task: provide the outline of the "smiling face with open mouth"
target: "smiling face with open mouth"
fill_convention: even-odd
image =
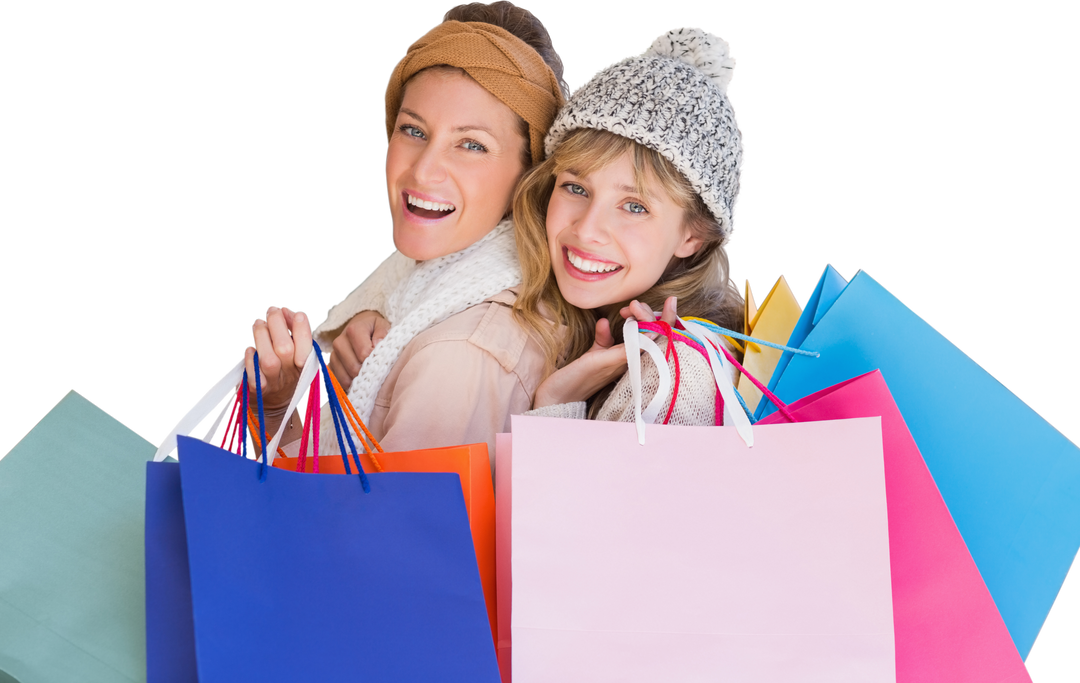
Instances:
[[[569,170],[558,173],[548,207],[546,222],[550,259],[560,292],[569,303],[579,308],[605,311],[610,306],[623,304],[639,296],[657,283],[674,258],[686,258],[701,248],[701,240],[692,236],[685,222],[685,210],[671,198],[652,174],[646,174],[645,188],[636,188],[632,161],[628,152],[615,161],[585,176]]]
[[[393,220],[395,247],[408,257],[419,260],[437,258],[462,250],[486,235],[506,214],[514,187],[525,168],[523,154],[527,141],[521,130],[522,122],[509,108],[459,69],[437,67],[417,73],[407,84],[388,149],[386,165],[387,186]]]

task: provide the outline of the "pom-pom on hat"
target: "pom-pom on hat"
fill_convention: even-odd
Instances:
[[[545,149],[548,157],[571,130],[582,128],[605,130],[630,139],[656,151],[673,163],[684,175],[720,224],[725,237],[732,231],[732,209],[738,193],[742,151],[741,136],[726,91],[735,63],[724,40],[699,29],[683,28],[670,31],[656,39],[644,54],[629,58],[603,70],[574,93],[558,114],[545,140]]]

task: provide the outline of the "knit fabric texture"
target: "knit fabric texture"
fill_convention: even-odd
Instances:
[[[330,350],[332,343],[340,331],[354,316],[363,311],[375,311],[387,317],[387,300],[393,292],[413,271],[417,262],[395,250],[354,290],[341,302],[330,309],[325,320],[313,331],[313,338],[326,350]]]
[[[369,355],[348,390],[348,396],[363,421],[369,421],[378,391],[406,345],[421,331],[522,282],[512,221],[508,219],[500,223],[484,237],[459,252],[421,262],[411,261],[411,266],[402,270],[400,260],[388,260],[379,268],[389,265],[383,275],[368,287],[361,286],[343,303],[331,310],[330,319],[348,318],[363,310],[379,310],[391,324],[390,330]],[[329,432],[325,428],[328,423],[324,417],[321,440],[329,445],[335,442],[331,421]],[[328,331],[340,326],[328,326],[329,320],[316,330],[316,339],[325,338]],[[387,296],[384,292],[388,286],[394,286]]]
[[[720,224],[724,235],[731,233],[733,206],[738,193],[742,151],[741,135],[726,90],[735,62],[730,56],[726,41],[698,29],[684,28],[670,31],[657,39],[643,55],[629,58],[603,70],[573,94],[558,114],[545,141],[546,152],[549,156],[569,132],[582,128],[605,130],[630,139],[656,151],[673,163],[684,175]]]
[[[558,110],[565,102],[557,77],[536,50],[506,30],[488,23],[447,21],[433,29],[413,44],[393,72],[386,93],[386,121],[388,136],[392,136],[406,82],[422,69],[440,65],[461,68],[480,85],[506,105],[528,124],[532,160],[535,165],[544,159],[544,136]]]

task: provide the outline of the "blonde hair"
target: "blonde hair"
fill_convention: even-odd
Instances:
[[[576,308],[562,297],[552,270],[546,227],[547,208],[558,173],[571,169],[579,175],[588,175],[630,153],[637,191],[644,193],[650,173],[685,212],[685,224],[703,243],[697,252],[672,264],[657,283],[636,298],[654,310],[660,310],[668,297],[677,296],[679,315],[705,317],[724,327],[742,326],[743,300],[729,280],[725,237],[718,222],[686,179],[672,163],[655,151],[619,135],[597,129],[580,129],[574,131],[560,143],[550,158],[527,173],[517,187],[513,201],[513,212],[518,252],[522,270],[522,284],[514,306],[514,315],[536,333],[547,353],[550,367],[560,366],[582,356],[593,343],[598,312]],[[608,320],[617,339],[621,336],[622,320],[616,305]],[[552,320],[566,326],[561,332]]]

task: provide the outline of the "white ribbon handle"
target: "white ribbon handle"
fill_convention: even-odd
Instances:
[[[631,317],[624,322],[624,345],[626,352],[634,412],[639,444],[645,445],[645,424],[654,424],[671,388],[672,383],[670,370],[661,350],[653,340],[639,334],[637,321]],[[655,395],[648,406],[643,411],[642,406],[643,394],[641,378],[641,350],[646,351],[652,359],[659,373],[659,386]]]
[[[241,361],[210,389],[178,423],[163,440],[153,458],[156,463],[162,461],[176,449],[178,435],[189,435],[223,398],[236,391],[243,377],[244,361]],[[302,370],[295,393],[285,414],[286,418],[291,415],[299,403],[305,391],[318,372],[319,364],[314,349],[309,355]],[[268,465],[272,463],[288,420],[284,419],[273,438],[267,446]],[[224,414],[222,410],[204,441],[209,440],[217,430]]]
[[[702,341],[709,359],[714,378],[724,400],[725,407],[724,414],[724,425],[734,425],[738,433],[748,447],[753,447],[753,431],[749,418],[742,409],[735,394],[735,390],[730,380],[730,375],[726,369],[727,361],[722,354],[718,354],[708,341],[719,345],[723,343],[719,336],[701,325],[692,321],[682,320],[683,324],[688,332]]]

